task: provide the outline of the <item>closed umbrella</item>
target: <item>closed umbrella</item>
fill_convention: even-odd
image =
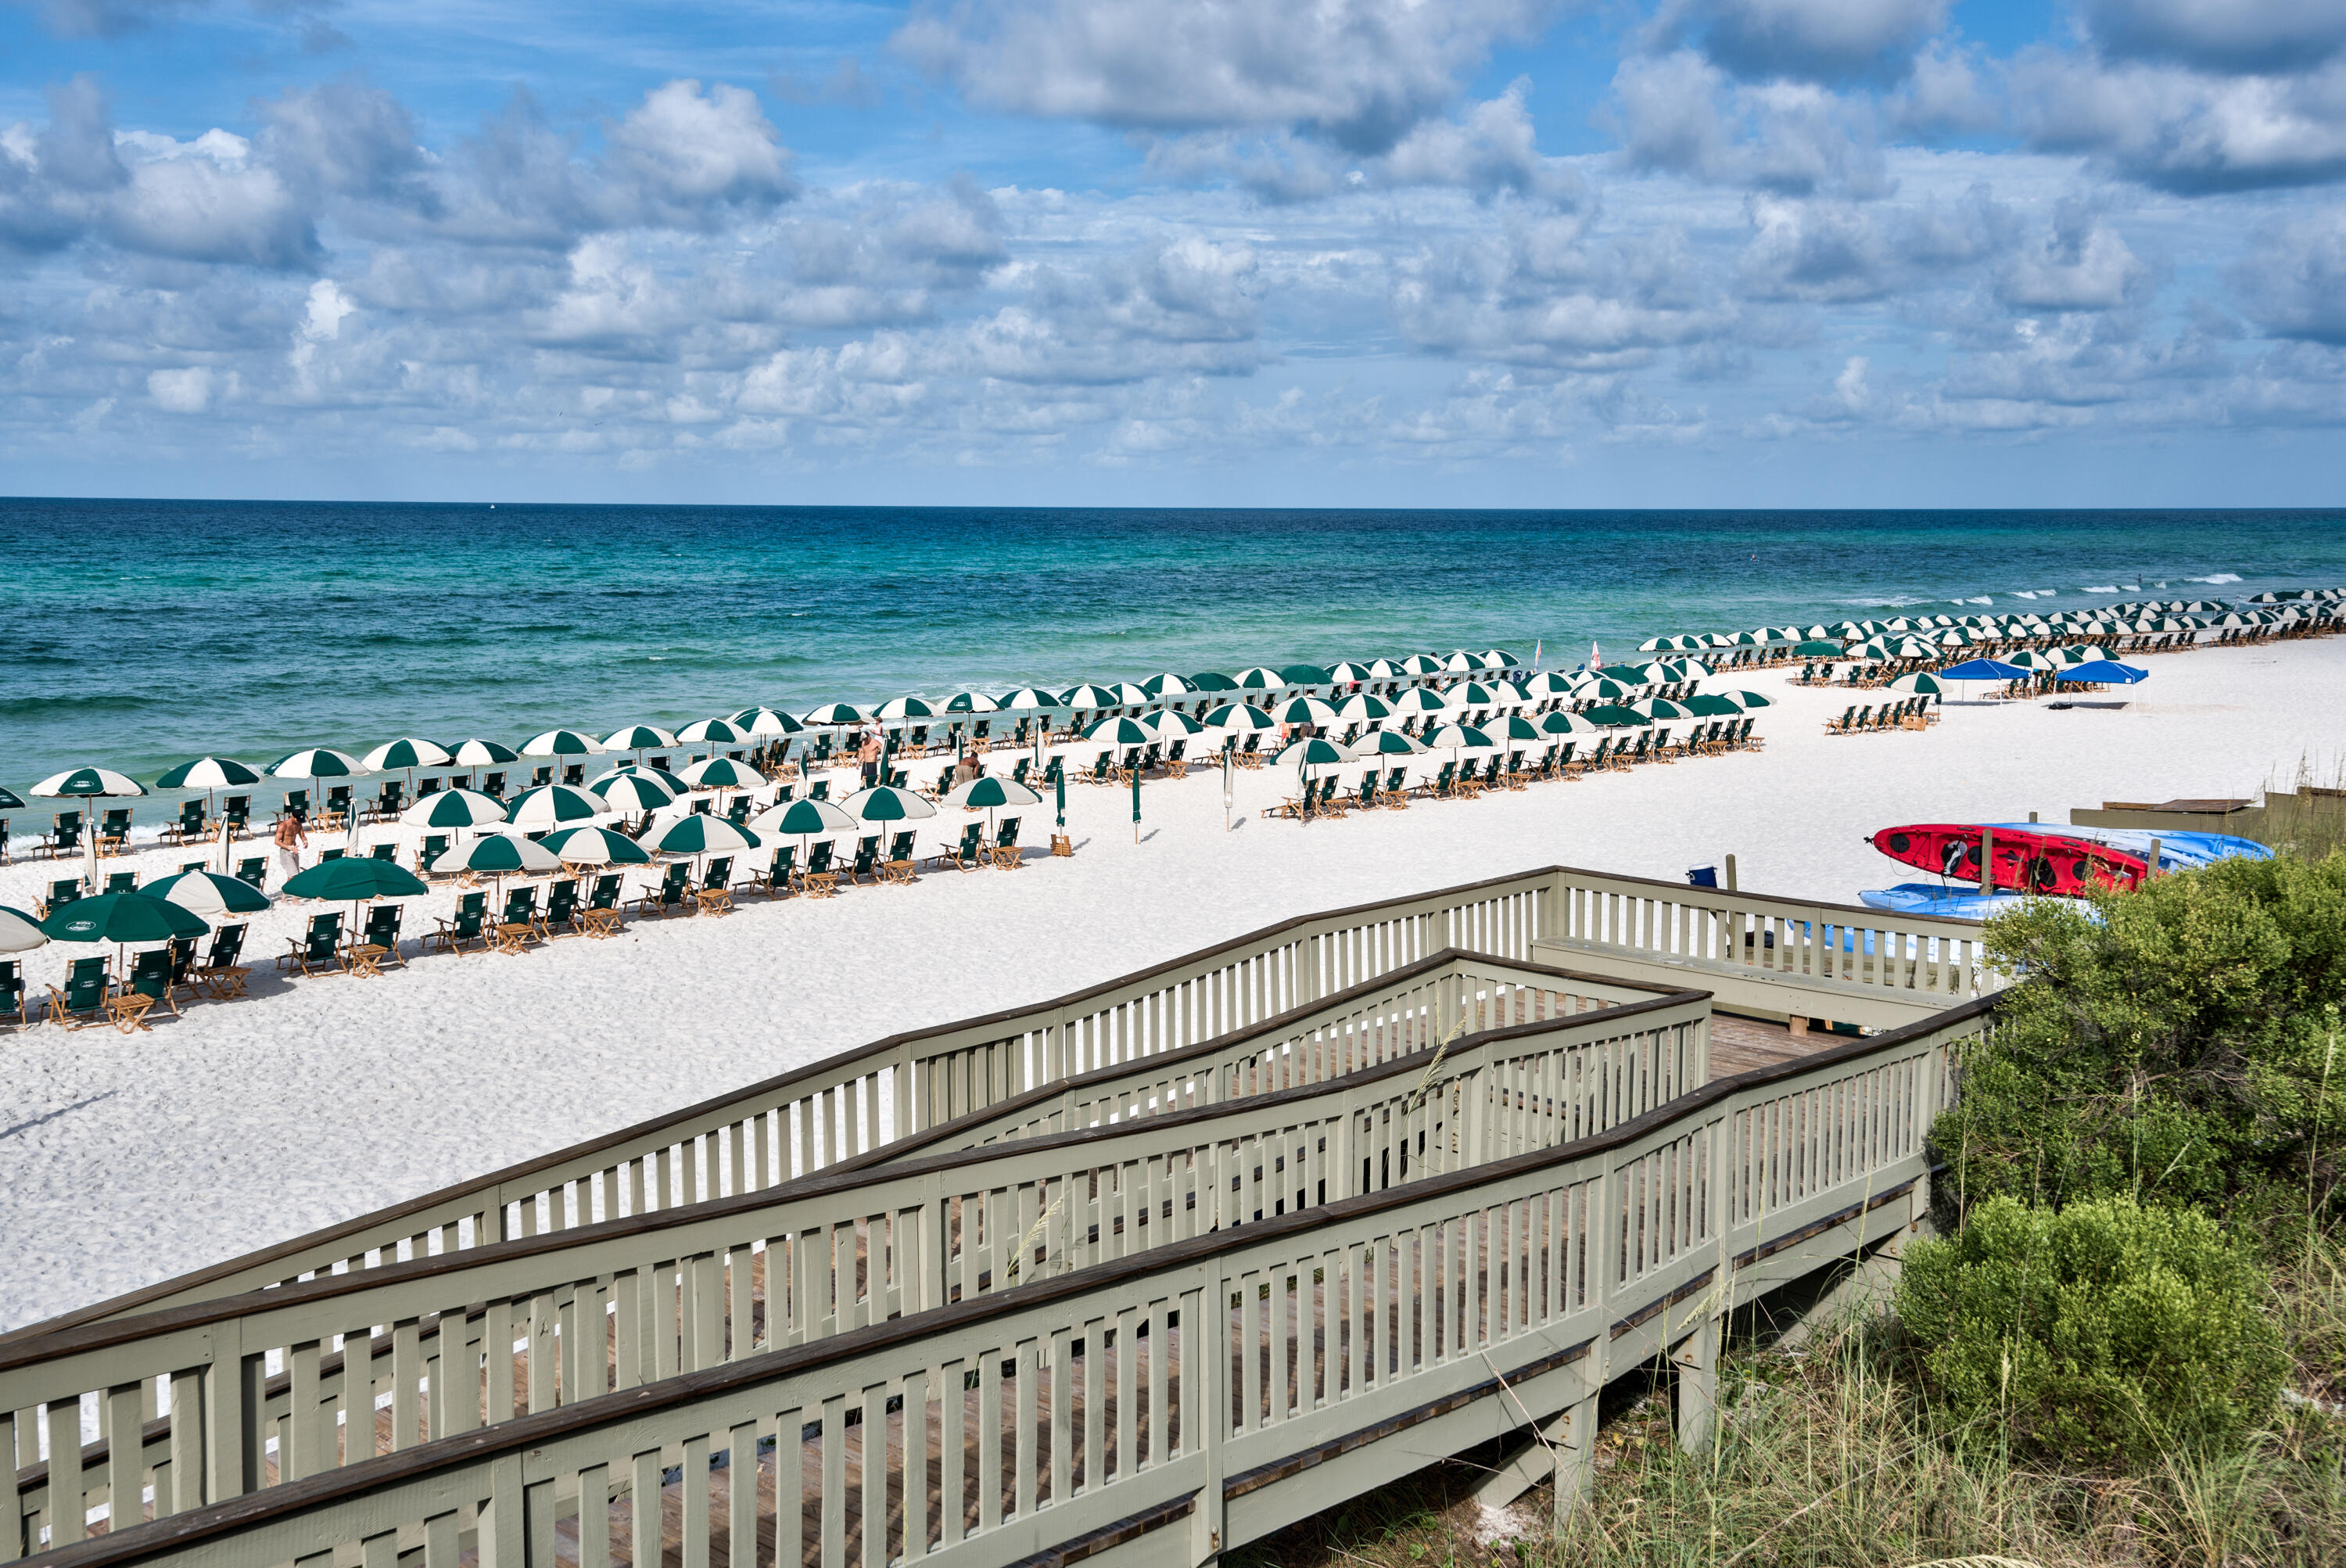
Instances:
[[[0,952],[19,952],[31,951],[46,944],[50,939],[41,929],[39,921],[28,912],[7,906],[0,906]]]
[[[534,788],[515,797],[507,809],[506,820],[515,826],[547,828],[571,822],[585,821],[611,809],[602,797],[580,788],[557,784]]]
[[[146,789],[126,775],[91,765],[56,774],[33,786],[30,793],[37,797],[57,799],[73,798],[82,800],[85,837],[85,884],[94,891],[99,884],[97,866],[98,825],[88,802],[98,798],[134,798],[147,794]]]
[[[216,919],[221,915],[256,913],[270,908],[273,901],[260,890],[234,877],[206,871],[178,872],[148,884],[138,891],[149,896],[166,901],[201,916]]]

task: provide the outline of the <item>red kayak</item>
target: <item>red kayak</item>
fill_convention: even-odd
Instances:
[[[1997,891],[2076,897],[2112,888],[2131,890],[2148,871],[2146,859],[2093,841],[2049,832],[2031,832],[2002,828],[1993,830],[1993,888]],[[1871,836],[1872,846],[1892,859],[1953,881],[1976,885],[1981,875],[1980,856],[1983,829],[1977,824],[1912,824],[1884,829]]]

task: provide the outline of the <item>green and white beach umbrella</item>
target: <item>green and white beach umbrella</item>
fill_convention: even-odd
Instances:
[[[28,912],[7,906],[0,906],[0,952],[19,952],[31,951],[46,944],[50,938],[41,930],[39,921]]]
[[[803,733],[807,727],[801,720],[780,709],[760,707],[746,708],[730,716],[730,721],[736,728],[752,738],[770,738]]]
[[[1337,709],[1325,700],[1311,697],[1299,697],[1280,704],[1274,711],[1280,722],[1290,725],[1323,725],[1335,722],[1338,718]]]
[[[1064,693],[1059,706],[1076,710],[1095,710],[1121,706],[1124,700],[1110,687],[1086,683],[1076,687]]]
[[[1371,722],[1381,721],[1392,716],[1394,709],[1389,702],[1368,692],[1358,692],[1348,697],[1335,708],[1336,717],[1349,722]]]
[[[1108,688],[1113,695],[1117,705],[1137,707],[1146,705],[1154,700],[1154,695],[1138,684],[1127,682],[1116,683]]]
[[[1545,733],[1534,722],[1518,715],[1508,715],[1497,722],[1496,727],[1500,735],[1509,741],[1525,741],[1535,742],[1545,738]]]
[[[856,826],[856,820],[833,801],[804,799],[773,806],[751,820],[750,826],[759,833],[807,838],[849,831]]]
[[[222,789],[248,788],[261,782],[261,773],[235,759],[208,755],[178,765],[158,777],[155,784],[158,790],[200,789],[205,792],[208,811],[211,808],[215,792]],[[229,839],[224,831],[220,835],[222,864],[227,865]],[[0,809],[7,809],[7,803],[0,801]]]
[[[1351,661],[1339,661],[1328,667],[1326,673],[1331,685],[1361,685],[1379,677],[1372,673],[1369,667]]]
[[[1740,715],[1744,710],[1726,695],[1697,693],[1682,700],[1681,704],[1695,718],[1723,718]]]
[[[207,755],[178,765],[158,777],[155,787],[159,790],[202,789],[208,794],[220,789],[249,787],[261,782],[261,773],[234,759]]]
[[[1924,695],[1942,696],[1945,695],[1945,687],[1935,676],[1928,672],[1911,672],[1893,678],[1888,683],[1887,689]]]
[[[1584,681],[1576,686],[1574,695],[1576,699],[1596,699],[1606,701],[1617,701],[1630,697],[1637,687],[1613,679],[1600,677]]]
[[[555,854],[563,864],[590,866],[646,864],[651,860],[648,852],[638,843],[625,835],[602,827],[590,825],[566,829],[550,833],[538,842],[538,847]]]
[[[617,730],[604,738],[602,745],[607,752],[632,752],[639,754],[645,750],[674,748],[678,742],[676,734],[658,727],[647,725],[634,725]]]
[[[1160,738],[1168,739],[1198,734],[1209,727],[1205,722],[1188,714],[1168,708],[1153,716],[1148,721]]]
[[[1486,669],[1498,670],[1521,667],[1521,661],[1518,657],[1504,649],[1492,648],[1485,651],[1482,657]]]
[[[1429,748],[1441,747],[1456,750],[1462,748],[1487,748],[1496,744],[1484,730],[1472,726],[1447,723],[1423,737]]]
[[[1193,673],[1187,678],[1198,692],[1215,693],[1232,691],[1239,689],[1237,682],[1229,675],[1217,671],[1201,671]]]
[[[1033,711],[1056,708],[1062,706],[1058,692],[1028,687],[1016,689],[1003,696],[997,702],[998,708],[1005,711]]]
[[[603,754],[603,745],[592,736],[574,729],[556,728],[542,732],[525,741],[520,748],[522,756],[531,758],[552,758],[594,756]]]
[[[712,815],[694,812],[671,823],[650,848],[660,853],[698,856],[709,853],[729,854],[756,849],[761,841],[758,833]]]
[[[1443,712],[1450,707],[1442,694],[1429,687],[1419,686],[1404,689],[1391,701],[1393,710],[1405,718]]]
[[[1761,693],[1745,690],[1718,694],[1744,710],[1773,706],[1773,699]]]
[[[193,911],[175,902],[141,891],[87,896],[59,908],[39,923],[39,931],[50,940],[73,942],[158,943],[183,937],[199,937],[210,930],[208,922]]]
[[[1083,732],[1083,738],[1091,743],[1120,747],[1143,746],[1155,743],[1159,738],[1147,722],[1130,718],[1113,718],[1097,721]]]
[[[1355,759],[1352,751],[1331,738],[1324,737],[1312,737],[1291,743],[1278,752],[1273,759],[1274,763],[1304,766],[1339,765]]]
[[[1001,706],[991,697],[974,691],[964,691],[954,696],[944,705],[944,712],[950,714],[981,714],[997,711]]]
[[[1153,698],[1173,697],[1191,694],[1200,689],[1193,681],[1179,675],[1168,672],[1151,676],[1140,683],[1141,689]]]
[[[1566,735],[1596,733],[1602,727],[1584,716],[1559,710],[1545,715],[1537,721],[1539,728],[1546,735]]]
[[[361,759],[362,769],[370,773],[397,771],[412,773],[414,769],[444,767],[453,761],[453,753],[434,742],[415,738],[405,738],[376,747]]]
[[[801,717],[807,725],[819,728],[839,728],[859,724],[868,717],[864,710],[853,704],[831,703],[812,709]]]
[[[311,780],[356,777],[366,770],[357,758],[330,748],[312,748],[294,752],[268,766],[265,771],[272,777]]]
[[[884,722],[925,719],[935,717],[936,710],[929,702],[917,697],[907,695],[885,700],[873,710],[873,717]]]
[[[1627,705],[1631,711],[1648,721],[1673,721],[1692,717],[1688,710],[1673,700],[1658,698],[1637,701]]]
[[[1008,806],[1039,805],[1042,798],[1038,791],[1022,783],[1003,777],[985,775],[965,781],[943,798],[942,805],[974,809],[992,809]]]
[[[841,808],[857,820],[867,824],[920,820],[934,817],[937,809],[930,801],[912,791],[889,786],[879,786],[856,792],[839,803]]]
[[[223,915],[257,913],[270,908],[273,901],[261,891],[234,877],[207,870],[179,872],[148,883],[138,891],[151,897],[162,899],[206,918],[216,919]]]
[[[604,801],[610,809],[624,813],[646,813],[660,809],[678,799],[681,791],[671,785],[668,777],[656,770],[607,774],[591,782],[586,789]]]
[[[25,800],[5,787],[0,787],[0,809],[14,809],[26,808]]]
[[[1573,689],[1570,680],[1562,674],[1556,672],[1543,672],[1530,677],[1524,684],[1524,688],[1535,698],[1549,697],[1571,695]]]
[[[501,878],[505,874],[534,875],[550,874],[561,870],[561,860],[552,849],[518,833],[484,834],[444,851],[432,862],[430,870],[438,875],[469,871]]]
[[[1381,681],[1407,678],[1409,674],[1401,661],[1384,657],[1380,657],[1370,661],[1366,667],[1370,678]]]
[[[769,781],[757,769],[730,759],[719,757],[706,759],[678,770],[677,779],[694,788],[721,790],[761,788]]]
[[[1443,693],[1447,706],[1454,710],[1494,708],[1508,700],[1498,686],[1470,680],[1455,685]]]
[[[98,823],[89,806],[91,799],[145,796],[148,790],[128,776],[97,766],[87,766],[55,774],[33,786],[30,792],[36,797],[56,799],[75,798],[83,801],[86,885],[94,890],[99,885],[97,863]]]
[[[1253,667],[1239,672],[1233,677],[1238,688],[1247,690],[1275,691],[1283,688],[1287,684],[1278,670],[1265,667]]]
[[[678,741],[688,744],[735,745],[746,743],[748,737],[726,718],[713,717],[684,725],[677,732]]]
[[[452,748],[452,761],[456,766],[469,769],[501,766],[519,760],[519,754],[514,748],[497,741],[473,737]]]
[[[1364,736],[1351,748],[1359,756],[1406,757],[1422,754],[1426,748],[1423,743],[1413,737],[1396,729],[1374,731]]]
[[[474,829],[506,820],[507,804],[487,794],[465,789],[453,789],[420,798],[401,812],[402,824],[413,828],[459,830]]]
[[[566,823],[587,820],[612,809],[602,797],[577,787],[556,784],[531,789],[515,797],[507,808],[506,821],[520,827],[551,827]]]
[[[1249,703],[1235,703],[1217,707],[1204,717],[1207,726],[1236,732],[1271,730],[1278,728],[1279,719],[1267,709]]]

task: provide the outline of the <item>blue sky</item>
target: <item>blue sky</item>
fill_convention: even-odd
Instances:
[[[2330,504],[2346,382],[2346,11],[2336,0],[1658,0],[1647,5],[1506,0],[949,0],[945,4],[386,5],[372,0],[13,0],[0,8],[0,491],[26,494],[946,503],[1520,505]]]

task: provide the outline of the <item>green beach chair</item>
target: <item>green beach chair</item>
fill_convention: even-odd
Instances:
[[[103,891],[106,895],[117,895],[135,892],[137,889],[137,872],[124,871],[107,874]]]
[[[182,843],[206,836],[207,824],[203,801],[191,799],[181,804],[178,817],[163,830],[163,838],[168,842]]]
[[[48,1019],[71,1031],[106,1021],[107,980],[104,957],[71,959],[64,989],[49,986]]]
[[[663,917],[681,908],[688,893],[691,867],[685,861],[674,861],[666,867],[661,882],[653,890],[638,897],[637,902],[638,914],[654,914]]]
[[[994,842],[988,852],[988,858],[997,869],[1015,869],[1024,862],[1017,845],[1020,820],[1015,816],[1000,821]]]
[[[45,920],[56,911],[79,899],[84,892],[78,878],[69,878],[52,881],[46,899],[36,905],[37,917]]]
[[[547,905],[538,922],[540,936],[550,941],[556,928],[576,930],[580,884],[577,879],[555,882],[549,889]]]
[[[879,839],[876,835],[860,839],[855,855],[849,871],[849,881],[859,885],[865,877],[873,875],[878,859]]]
[[[20,1028],[28,1027],[32,1021],[26,987],[22,973],[20,961],[0,959],[0,1017],[12,1018]]]
[[[235,879],[243,881],[258,891],[262,890],[266,876],[266,857],[250,857],[240,860],[235,873]]]
[[[984,824],[975,820],[965,824],[961,838],[954,845],[938,850],[930,857],[931,865],[941,866],[949,865],[957,871],[964,871],[973,868],[979,857],[984,833]]]
[[[481,943],[484,941],[485,906],[486,893],[476,891],[461,894],[453,918],[437,921],[438,930],[424,936],[425,946],[437,945],[453,953],[461,953],[467,943]]]
[[[315,970],[340,971],[339,952],[343,915],[341,911],[312,914],[303,937],[288,939],[288,952],[277,957],[279,970],[296,969],[306,978]]]

